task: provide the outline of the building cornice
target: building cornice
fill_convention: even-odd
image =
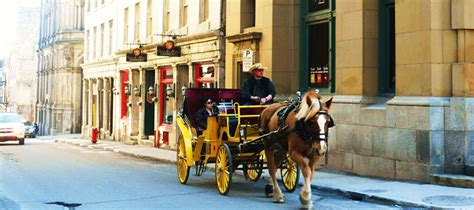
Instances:
[[[262,35],[262,33],[260,32],[250,32],[248,33],[243,33],[230,36],[226,36],[226,39],[231,43],[236,43],[244,41],[259,40],[261,39]]]

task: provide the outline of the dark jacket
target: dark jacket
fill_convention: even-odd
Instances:
[[[198,130],[198,131],[202,131],[206,129],[207,127],[207,118],[209,117],[209,113],[207,112],[206,108],[202,107],[204,108],[199,109],[197,113],[196,114],[196,122]]]
[[[256,103],[249,98],[252,96],[257,96],[261,98],[268,96],[270,93],[272,96],[272,100],[271,100],[266,103],[273,103],[273,97],[274,99],[276,93],[275,90],[274,86],[271,80],[266,77],[262,77],[259,82],[252,76],[246,79],[243,84],[242,89],[242,95],[244,104],[249,104]]]

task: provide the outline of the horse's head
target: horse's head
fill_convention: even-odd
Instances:
[[[328,131],[330,127],[334,126],[333,120],[329,114],[329,110],[332,103],[332,98],[323,103],[320,102],[321,97],[316,93],[308,93],[303,96],[301,104],[298,112],[296,116],[297,119],[300,120],[304,119],[305,127],[307,131],[312,137],[313,142],[310,142],[316,146],[319,154],[323,155],[327,152]]]

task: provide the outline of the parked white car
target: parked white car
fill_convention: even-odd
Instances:
[[[19,144],[22,145],[24,144],[25,134],[25,129],[20,117],[17,113],[10,112],[6,112],[4,113],[0,113],[0,142],[9,141],[19,141]]]

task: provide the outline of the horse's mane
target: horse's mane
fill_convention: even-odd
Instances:
[[[300,120],[304,118],[304,122],[313,117],[314,117],[321,108],[321,104],[319,101],[321,98],[318,93],[314,92],[310,92],[305,94],[302,98],[301,105],[300,103],[299,110],[295,116],[297,120]]]

